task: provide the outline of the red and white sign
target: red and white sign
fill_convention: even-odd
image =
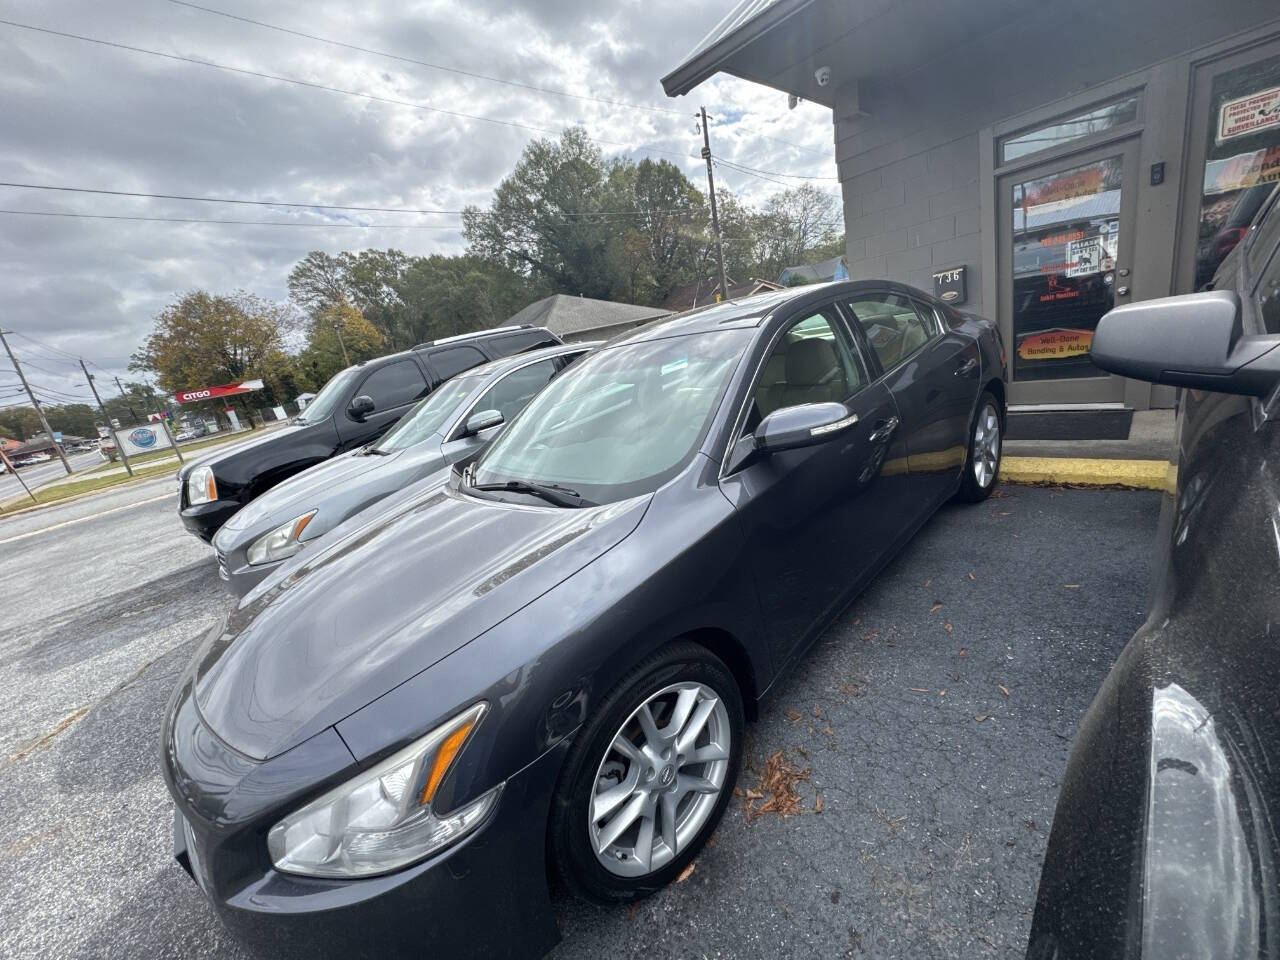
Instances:
[[[1218,142],[1280,125],[1280,87],[1274,87],[1245,97],[1225,102],[1220,109]]]
[[[175,395],[175,401],[180,404],[210,399],[227,397],[257,391],[261,391],[264,387],[263,381],[259,379],[242,381],[197,390],[180,392]]]

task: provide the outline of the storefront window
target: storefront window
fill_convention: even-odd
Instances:
[[[1213,77],[1207,146],[1197,239],[1195,289],[1202,289],[1213,277],[1219,265],[1242,238],[1265,199],[1280,178],[1280,57],[1272,57]]]
[[[1138,95],[1135,93],[1113,102],[1093,107],[1082,113],[1055,121],[1050,124],[1005,138],[1000,143],[1000,163],[1007,163],[1018,158],[1108,130],[1137,119],[1138,113]]]
[[[1118,254],[1123,163],[1119,155],[1013,185],[1013,278],[1014,378],[1021,380],[1104,376],[1087,358],[1093,332],[1101,316],[1114,305],[1115,260]]]

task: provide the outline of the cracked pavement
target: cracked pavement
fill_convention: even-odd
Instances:
[[[797,784],[801,813],[785,819],[770,813],[748,820],[741,795],[686,879],[633,908],[598,908],[553,894],[564,940],[551,956],[561,960],[601,957],[1021,957],[1058,784],[1077,723],[1113,660],[1143,617],[1159,494],[1007,488],[985,505],[946,507],[817,642],[795,671],[780,681],[749,731],[742,791],[758,789],[767,758],[778,750],[809,778]],[[0,521],[0,767],[0,883],[7,892],[0,929],[0,956],[20,958],[242,957],[171,855],[171,810],[158,770],[158,729],[166,700],[197,639],[230,606],[207,547],[185,533],[177,522],[174,483],[168,477],[119,493]]]

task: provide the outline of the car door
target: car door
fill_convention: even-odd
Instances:
[[[378,366],[364,374],[352,393],[352,398],[367,396],[374,402],[373,412],[360,417],[355,416],[348,405],[341,415],[343,450],[367,443],[382,435],[418,400],[429,392],[429,387],[423,368],[411,357]]]
[[[872,290],[846,296],[841,304],[858,325],[900,410],[908,458],[908,470],[917,493],[916,502],[920,514],[930,513],[940,500],[950,496],[966,462],[970,422],[981,381],[981,360],[977,341],[951,328],[931,305],[898,292]]]
[[[772,338],[741,405],[731,443],[736,452],[726,458],[720,488],[735,507],[744,531],[747,560],[757,585],[775,663],[780,667],[877,568],[903,525],[893,512],[902,477],[884,469],[899,419],[894,399],[883,383],[873,381],[866,359],[833,303],[819,308],[809,308],[784,324]],[[752,454],[736,469],[762,418],[777,409],[800,403],[842,401],[858,421],[823,443],[767,455]]]
[[[549,357],[519,367],[509,372],[496,381],[461,412],[452,425],[442,449],[446,462],[451,464],[463,459],[495,438],[498,434],[560,370],[555,358]],[[466,422],[474,413],[497,409],[503,416],[503,423],[473,434],[466,432]]]

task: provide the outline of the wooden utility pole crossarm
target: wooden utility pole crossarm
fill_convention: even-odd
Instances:
[[[72,470],[61,446],[55,439],[52,431],[42,409],[5,337],[8,331],[0,330],[0,342],[3,346],[23,387],[26,391],[39,418],[42,427],[63,465],[68,475],[72,474]]]

